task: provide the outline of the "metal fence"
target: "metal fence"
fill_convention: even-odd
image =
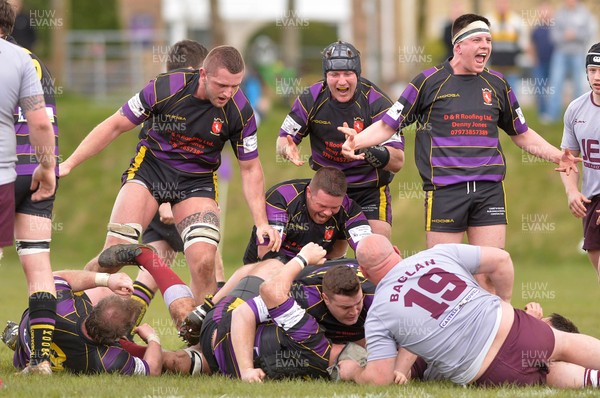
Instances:
[[[128,93],[133,93],[142,88],[147,81],[163,71],[169,49],[167,45],[166,34],[162,32],[151,32],[141,35],[134,32],[120,31],[79,31],[69,31],[66,41],[66,59],[64,73],[64,82],[67,89],[74,92],[87,95],[97,100],[105,100],[111,97]]]

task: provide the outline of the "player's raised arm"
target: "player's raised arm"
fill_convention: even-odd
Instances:
[[[562,151],[549,143],[535,131],[530,128],[524,133],[512,136],[511,137],[514,143],[522,149],[533,155],[552,162],[559,166],[554,170],[561,172],[565,172],[568,176],[572,171],[576,173],[578,172],[576,163],[581,162],[583,159],[573,156],[568,150]]]

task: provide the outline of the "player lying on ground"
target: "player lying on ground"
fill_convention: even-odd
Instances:
[[[405,259],[401,257],[398,250],[383,236],[371,235],[360,242],[357,249],[357,258],[364,275],[378,286],[365,326],[369,355],[366,367],[361,368],[349,362],[340,364],[340,374],[343,379],[364,383],[386,384],[406,381],[405,373],[396,375],[394,369],[409,369],[418,355],[429,365],[424,374],[425,380],[449,380],[458,384],[472,384],[482,386],[497,386],[506,383],[518,385],[546,384],[551,386],[573,388],[599,385],[600,340],[587,335],[560,331],[510,305],[514,275],[512,261],[509,254],[501,249],[458,244],[441,244]],[[478,285],[472,275],[478,273],[487,274],[497,287],[499,296],[492,295]],[[416,333],[404,333],[407,323],[422,325]]]

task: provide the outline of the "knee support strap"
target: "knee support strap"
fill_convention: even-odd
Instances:
[[[123,224],[119,223],[108,223],[107,228],[107,235],[115,237],[126,241],[131,244],[138,243],[140,237],[142,233],[142,228],[140,224],[134,223],[127,223]]]
[[[50,239],[46,240],[16,240],[15,243],[17,254],[21,256],[42,253],[50,251]]]
[[[181,235],[182,239],[184,243],[184,250],[187,250],[188,247],[195,243],[200,242],[208,243],[218,247],[220,240],[220,232],[217,226],[212,224],[204,223],[197,223],[190,225],[184,229]]]

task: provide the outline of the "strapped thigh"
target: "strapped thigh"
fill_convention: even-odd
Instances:
[[[50,252],[50,239],[32,240],[20,239],[15,241],[16,250],[18,255],[20,256]]]
[[[130,243],[138,243],[140,237],[142,233],[142,225],[135,223],[108,223],[107,228],[107,235],[115,237],[121,239]]]
[[[181,237],[184,244],[184,250],[187,250],[188,247],[195,243],[201,242],[210,244],[218,247],[221,238],[220,233],[219,217],[215,211],[211,210],[201,212],[193,214],[187,217],[178,225],[178,229],[181,230]]]

